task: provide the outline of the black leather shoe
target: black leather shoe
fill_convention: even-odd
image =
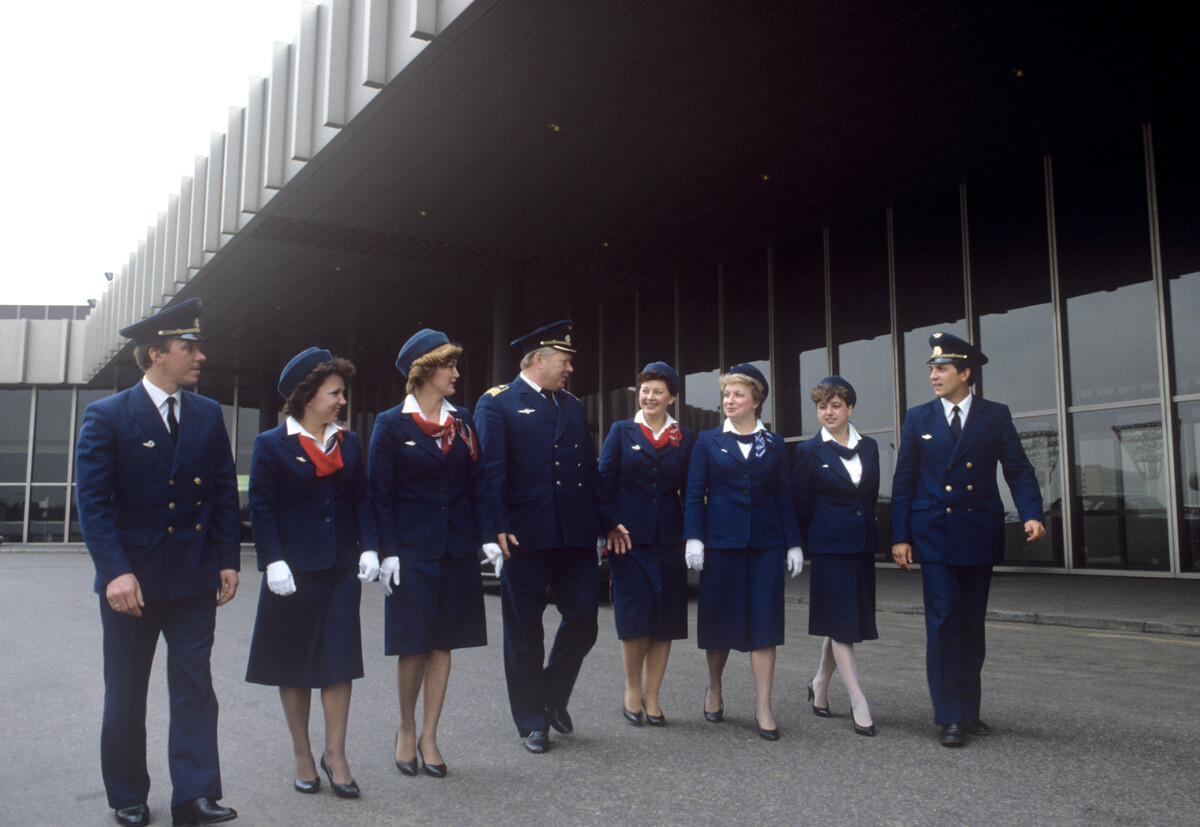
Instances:
[[[430,764],[426,762],[421,752],[419,744],[417,745],[417,756],[420,760],[423,766],[423,770],[426,775],[437,778],[445,778],[448,772],[448,768],[445,763],[435,764]]]
[[[333,781],[331,772],[322,755],[319,764],[320,768],[325,772],[330,786],[338,797],[350,799],[358,798],[360,794],[360,789],[353,779],[347,784],[340,784]]]
[[[640,710],[636,713],[622,707],[623,716],[627,722],[634,726],[642,726],[642,715]]]
[[[957,723],[947,724],[942,726],[939,742],[942,746],[954,748],[963,746],[966,742],[966,732],[963,723],[955,722]]]
[[[664,727],[668,724],[664,714],[656,715],[658,716],[651,715],[646,711],[645,716],[647,724],[653,727]]]
[[[547,752],[551,746],[550,740],[546,731],[542,730],[533,730],[524,738],[524,745],[526,749],[532,753],[539,754]]]
[[[172,817],[173,825],[206,825],[230,821],[237,818],[236,810],[217,804],[215,800],[207,797],[199,797],[190,801],[172,808]]]
[[[815,705],[815,695],[813,687],[813,682],[811,679],[807,684],[808,701],[812,708],[813,714],[818,717],[831,718],[832,714],[827,704],[825,707],[819,707]]]
[[[719,723],[723,721],[724,708],[723,699],[719,710],[715,712],[711,712],[707,711],[707,702],[708,692],[706,688],[705,697],[705,701],[702,709],[705,720],[711,723]]]
[[[774,742],[780,739],[779,728],[769,729],[763,728],[758,722],[757,716],[755,716],[755,723],[760,737],[764,740]]]
[[[314,794],[320,791],[321,785],[319,776],[307,781],[298,779],[294,779],[294,787],[296,791],[308,794]]]
[[[987,736],[991,734],[990,727],[984,722],[978,718],[971,718],[964,723],[964,727],[967,734],[973,736]]]
[[[141,825],[148,825],[150,822],[150,813],[147,804],[142,803],[135,805],[116,809],[114,815],[117,824],[127,827],[138,827]]]
[[[398,770],[403,774],[407,776],[414,777],[418,774],[418,759],[415,754],[413,758],[407,761],[402,761],[395,759],[395,764]],[[398,749],[399,730],[396,734],[396,749]],[[395,748],[393,753],[395,756]]]
[[[568,734],[573,732],[573,722],[566,709],[557,709],[548,707],[546,711],[550,725],[557,731],[564,734]]]
[[[868,737],[874,737],[876,734],[876,730],[874,724],[867,726],[861,726],[854,722],[854,731],[856,734]]]

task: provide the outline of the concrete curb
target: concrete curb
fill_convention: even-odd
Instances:
[[[1005,610],[989,610],[985,617],[987,621],[1019,623],[1139,633],[1200,637],[1200,625],[1133,620]],[[904,614],[923,614],[924,610],[922,605],[894,603],[877,603],[877,611]]]

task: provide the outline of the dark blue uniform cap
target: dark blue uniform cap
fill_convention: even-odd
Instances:
[[[842,377],[838,375],[835,375],[824,378],[819,384],[833,386],[845,389],[842,395],[847,405],[853,407],[856,403],[856,393],[852,385]]]
[[[656,361],[647,364],[643,369],[642,373],[654,372],[664,376],[669,393],[675,397],[678,393],[679,377],[675,370],[665,362]]]
[[[573,347],[572,342],[573,322],[569,320],[560,320],[536,330],[511,342],[511,346],[519,350],[522,356],[543,347],[551,347],[566,353],[573,354],[577,352]]]
[[[314,369],[319,365],[333,360],[333,355],[330,351],[314,347],[310,347],[295,356],[282,371],[277,388],[280,393],[286,400],[298,384]]]
[[[960,363],[966,367],[978,367],[988,363],[988,357],[977,348],[964,340],[952,334],[940,332],[935,332],[929,338],[929,344],[932,349],[932,353],[926,364]]]
[[[412,335],[402,347],[395,363],[396,368],[406,377],[412,364],[415,360],[441,346],[449,343],[448,337],[442,332],[426,328]]]
[[[741,374],[757,381],[761,384],[763,392],[763,402],[769,394],[769,385],[764,375],[758,368],[748,362],[732,366],[727,372],[729,374]]]
[[[136,345],[140,346],[161,337],[185,339],[191,341],[203,341],[200,330],[201,299],[190,299],[172,307],[167,308],[148,318],[119,330],[120,335],[133,340]]]

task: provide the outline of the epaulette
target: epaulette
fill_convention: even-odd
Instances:
[[[505,384],[500,385],[489,389],[486,393],[492,397],[494,397],[503,392],[509,389],[509,385]]]

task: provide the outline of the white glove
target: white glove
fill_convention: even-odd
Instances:
[[[266,569],[267,584],[270,591],[278,596],[287,596],[296,593],[296,588],[291,570],[287,563],[281,560],[269,564]]]
[[[386,596],[390,596],[393,591],[393,587],[398,587],[400,583],[400,561],[398,556],[390,556],[383,559],[379,567],[379,580]]]
[[[501,569],[503,565],[503,553],[501,548],[498,543],[484,543],[481,548],[488,562],[494,566],[496,576],[499,577]]]
[[[792,579],[800,574],[803,568],[804,558],[801,547],[793,547],[787,550],[786,570],[790,572]]]
[[[596,542],[597,564],[599,567],[602,563],[607,542],[606,537],[598,537]]]
[[[380,570],[379,558],[377,552],[373,551],[365,551],[360,555],[358,579],[363,582],[369,582],[374,580],[378,577]]]
[[[704,563],[704,553],[705,549],[703,541],[698,539],[690,539],[686,541],[685,552],[685,557],[687,568],[697,571],[702,571]]]

